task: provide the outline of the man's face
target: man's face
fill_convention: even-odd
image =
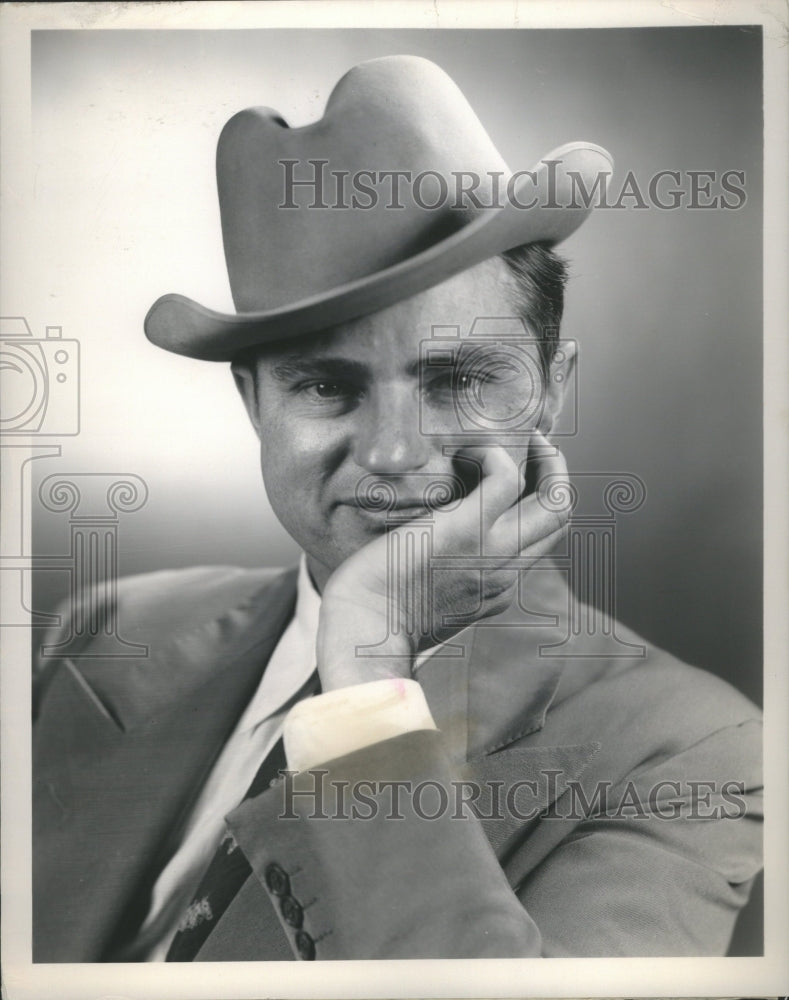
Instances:
[[[261,350],[254,373],[242,368],[235,370],[237,382],[260,441],[261,467],[269,500],[281,523],[305,552],[314,581],[322,588],[332,571],[357,550],[385,530],[387,511],[360,504],[358,489],[373,497],[372,483],[381,482],[401,518],[419,517],[426,485],[453,477],[472,488],[476,466],[462,458],[463,447],[496,444],[507,446],[507,431],[523,431],[549,423],[558,401],[544,399],[537,348],[511,306],[511,276],[504,261],[495,258],[380,312],[342,324],[320,335]],[[495,337],[468,336],[477,317],[499,317]],[[454,338],[436,327],[459,327],[459,337]],[[523,444],[512,457],[523,460]]]

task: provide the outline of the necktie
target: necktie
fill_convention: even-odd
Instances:
[[[228,830],[203,876],[193,899],[183,916],[167,954],[166,962],[191,962],[219,919],[252,872],[251,867]],[[278,776],[278,772],[287,768],[282,738],[280,738],[262,763],[243,800],[255,796],[266,789]]]

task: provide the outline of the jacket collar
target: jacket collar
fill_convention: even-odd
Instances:
[[[527,622],[521,608],[467,629],[423,663],[417,673],[438,726],[445,732],[454,758],[459,762],[499,750],[516,740],[541,729],[562,675],[563,660],[540,657],[540,647],[555,633],[537,625],[548,623],[561,633],[562,610],[567,601],[565,585],[557,572],[534,572]],[[237,706],[235,693],[255,683],[292,614],[296,597],[296,569],[275,575],[239,604],[191,629],[148,636],[149,654],[145,659],[79,659],[76,670],[97,710],[109,717],[124,732],[131,732],[179,705],[199,705],[202,697],[215,699],[213,684],[219,668],[226,674],[227,705]],[[224,712],[224,704],[213,704],[214,711]]]
[[[133,921],[138,906],[173,846],[172,839],[217,755],[255,689],[262,670],[292,612],[295,575],[288,572],[259,587],[255,597],[189,631],[168,630],[166,623],[148,629],[149,658],[137,661],[104,658],[71,660],[53,677],[44,708],[50,720],[36,731],[36,790],[42,817],[50,817],[53,802],[58,810],[57,822],[38,820],[35,914],[38,961],[96,961],[111,947],[115,934],[124,937],[123,921]],[[59,715],[79,722],[59,728]]]
[[[438,727],[446,734],[453,760],[458,764],[499,751],[516,741],[541,729],[562,677],[564,662],[561,658],[541,656],[541,647],[562,637],[569,592],[559,574],[553,570],[532,573],[528,613],[518,606],[501,616],[468,628],[452,641],[463,649],[459,656],[445,655],[441,649],[417,671]]]
[[[165,626],[146,634],[148,656],[138,659],[78,658],[77,669],[96,701],[96,707],[106,713],[123,732],[131,732],[178,705],[200,701],[202,691],[206,698],[219,669],[227,672],[228,705],[235,705],[234,693],[257,679],[293,613],[296,596],[296,569],[276,574],[240,603],[194,627],[171,631]],[[218,704],[214,709],[222,713],[224,705]]]

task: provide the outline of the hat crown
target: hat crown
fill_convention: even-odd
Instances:
[[[488,204],[496,177],[507,173],[507,167],[457,85],[433,62],[414,56],[391,56],[365,62],[349,71],[335,86],[320,121],[291,129],[277,112],[267,108],[250,108],[233,116],[222,131],[217,152],[217,179],[226,260],[234,304],[240,314],[273,309],[380,271],[427,249],[468,223],[479,203]],[[462,186],[476,183],[473,200],[462,196]]]
[[[542,242],[551,247],[573,233],[589,215],[592,205],[577,192],[598,192],[614,165],[608,151],[584,140],[559,146],[529,169],[511,174],[458,87],[437,65],[416,56],[393,56],[366,62],[349,71],[334,88],[322,119],[292,130],[275,110],[255,107],[238,113],[224,127],[217,150],[217,175],[225,254],[236,313],[221,313],[176,293],[164,294],[151,306],[143,326],[150,341],[173,352],[214,361],[231,360],[244,348],[328,329],[409,298],[486,259],[523,243]]]

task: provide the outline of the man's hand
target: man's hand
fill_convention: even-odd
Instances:
[[[347,559],[331,576],[323,594],[317,644],[317,663],[324,691],[388,677],[410,677],[417,653],[447,639],[471,623],[506,611],[516,595],[519,569],[514,560],[536,558],[549,552],[566,528],[570,506],[547,502],[539,484],[549,478],[551,495],[560,494],[568,479],[565,459],[536,432],[533,444],[541,448],[537,492],[520,499],[525,487],[524,477],[503,447],[467,448],[458,457],[478,463],[480,484],[460,501],[389,530]],[[479,557],[484,558],[484,572],[480,572]]]

